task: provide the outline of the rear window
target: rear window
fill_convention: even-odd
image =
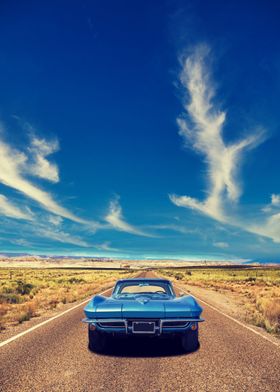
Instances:
[[[164,282],[154,283],[156,282],[123,282],[116,287],[115,293],[118,294],[152,294],[156,293],[163,294],[171,294],[171,290],[169,284]]]

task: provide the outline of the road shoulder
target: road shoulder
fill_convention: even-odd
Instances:
[[[212,307],[212,309],[216,310],[223,314],[228,316],[240,322],[249,328],[253,330],[258,334],[262,335],[265,339],[270,341],[280,347],[280,339],[277,337],[267,332],[262,328],[254,325],[248,322],[248,316],[246,312],[246,308],[244,306],[244,299],[237,295],[233,293],[224,292],[219,292],[215,290],[186,284],[179,283],[175,281],[174,284],[180,289],[182,289],[199,300],[203,301],[202,306],[206,303]]]

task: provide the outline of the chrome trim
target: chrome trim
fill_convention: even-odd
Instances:
[[[198,322],[202,322],[206,320],[202,318],[184,318],[162,319],[158,319],[159,323],[159,326],[155,325],[155,329],[154,332],[134,332],[132,331],[132,327],[128,327],[128,321],[127,319],[114,318],[110,319],[93,319],[85,318],[81,321],[83,322],[91,324],[98,324],[103,322],[107,323],[113,322],[111,323],[118,322],[122,322],[124,323],[124,327],[107,327],[97,326],[100,328],[106,330],[104,329],[111,328],[125,328],[126,334],[130,333],[129,332],[129,328],[133,333],[151,333],[156,334],[159,330],[159,334],[161,334],[163,330],[163,328],[178,328],[185,329],[188,323]],[[185,326],[175,327],[177,326],[164,327],[164,323],[167,322],[177,322],[175,321],[181,322],[185,321],[186,322]],[[134,321],[138,322],[138,319],[129,319],[129,321],[133,322]],[[145,320],[148,322],[149,318]]]
[[[124,324],[124,326],[116,327],[104,327],[100,326],[98,327],[103,329],[110,328],[125,328],[127,334],[128,332],[128,323],[126,319],[94,319],[84,318],[82,321],[82,322],[92,324],[98,324],[104,322],[104,323],[108,323],[113,322],[111,323],[118,322],[123,322]]]
[[[183,329],[187,327],[190,323],[195,322],[202,322],[205,320],[201,318],[196,319],[194,318],[183,319],[181,318],[176,319],[176,318],[174,319],[160,319],[160,334],[162,333],[163,329],[164,328],[179,328]],[[176,322],[176,321],[180,322],[184,321],[186,322],[185,326],[177,327],[176,326],[172,327],[164,327],[163,323],[166,322]]]
[[[182,328],[183,329],[187,327],[192,322],[188,321],[188,322],[176,320],[176,321],[174,320],[170,321],[162,320],[162,327],[165,328],[180,328],[178,329]],[[175,323],[172,325],[165,325],[163,324],[167,323],[170,322]],[[181,325],[177,324],[176,323],[176,322],[181,323],[185,323]]]
[[[123,320],[119,321],[100,321],[96,322],[97,325],[102,328],[125,328],[125,321]],[[114,325],[117,323],[122,324],[120,325]],[[110,324],[108,325],[103,325],[105,324]]]

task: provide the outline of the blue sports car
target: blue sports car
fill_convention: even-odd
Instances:
[[[185,351],[193,351],[197,349],[199,344],[198,337],[198,323],[204,321],[200,316],[203,310],[192,296],[186,295],[180,297],[176,297],[173,287],[170,281],[165,279],[147,278],[136,278],[132,279],[125,279],[117,281],[110,298],[100,295],[94,296],[84,309],[86,317],[83,321],[88,324],[89,348],[94,351],[100,352],[104,349],[109,336],[127,335],[142,336],[169,336],[180,335],[182,344]]]

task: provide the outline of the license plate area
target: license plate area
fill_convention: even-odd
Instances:
[[[151,333],[151,334],[155,333],[155,322],[138,321],[132,323],[132,332],[135,333]]]

